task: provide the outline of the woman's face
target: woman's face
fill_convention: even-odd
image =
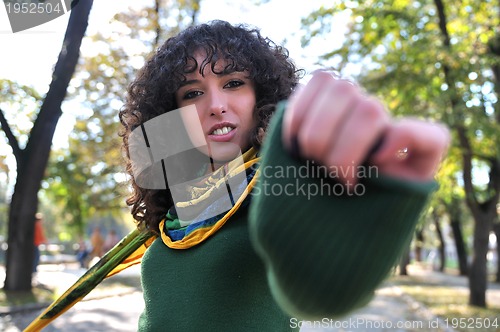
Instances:
[[[234,72],[227,74],[216,74],[210,69],[211,65],[206,65],[202,76],[198,70],[186,75],[186,81],[177,91],[175,97],[179,107],[194,105],[201,125],[202,133],[190,133],[190,137],[203,136],[207,144],[207,148],[200,150],[211,157],[215,162],[225,162],[233,159],[250,147],[250,134],[256,125],[253,113],[256,102],[256,96],[253,82],[248,78],[246,72]],[[194,57],[198,64],[198,68],[205,58],[205,53],[197,52]],[[226,64],[224,60],[219,60],[215,67],[215,72],[221,72]],[[189,132],[190,126],[186,123]]]

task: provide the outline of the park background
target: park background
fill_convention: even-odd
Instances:
[[[390,112],[397,116],[425,117],[445,122],[452,132],[452,147],[437,176],[441,186],[419,224],[412,244],[395,274],[405,274],[409,263],[469,278],[469,292],[456,297],[445,295],[451,302],[440,315],[500,317],[500,308],[487,302],[488,285],[500,282],[497,239],[500,235],[500,103],[500,3],[493,1],[328,1],[251,0],[238,2],[215,0],[118,2],[94,0],[81,46],[65,38],[70,16],[80,14],[80,28],[88,19],[79,8],[87,0],[67,14],[43,25],[18,33],[11,33],[6,13],[1,10],[0,40],[5,49],[0,56],[0,230],[3,265],[7,254],[13,255],[5,267],[11,280],[4,285],[5,291],[33,291],[29,265],[30,247],[11,234],[32,235],[32,216],[39,211],[45,215],[45,229],[50,242],[66,254],[73,254],[79,238],[88,238],[94,226],[118,230],[122,236],[135,226],[124,202],[128,190],[120,150],[118,111],[123,104],[126,87],[149,54],[171,35],[192,24],[214,19],[223,19],[235,23],[246,23],[262,28],[262,33],[289,49],[291,57],[308,73],[326,66],[356,81],[383,100]],[[64,41],[66,46],[77,45],[74,69],[57,72],[56,64],[71,61],[60,55]],[[429,291],[416,297],[432,306],[442,304]],[[53,124],[53,132],[40,132],[44,120]],[[44,151],[46,155],[34,157]]]

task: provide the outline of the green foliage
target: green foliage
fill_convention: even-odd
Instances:
[[[491,57],[488,52],[486,43],[495,35],[491,27],[498,25],[498,18],[488,13],[496,13],[495,3],[487,2],[472,8],[473,5],[449,6],[449,29],[455,54],[451,54],[443,47],[434,6],[431,2],[409,1],[369,1],[363,2],[351,1],[328,9],[322,8],[303,21],[306,26],[314,21],[314,28],[305,36],[305,46],[316,36],[332,33],[330,29],[337,13],[343,10],[349,11],[351,19],[344,44],[340,49],[327,51],[322,57],[324,63],[333,62],[338,69],[345,74],[345,63],[353,63],[359,65],[359,73],[356,78],[370,91],[378,93],[386,100],[391,111],[397,114],[424,116],[452,122],[453,118],[448,116],[447,98],[443,98],[448,92],[443,74],[443,64],[459,70],[457,86],[458,92],[463,98],[463,105],[465,120],[487,126],[491,121],[480,121],[484,118],[491,120],[492,112],[491,78]]]
[[[42,101],[42,97],[31,87],[19,84],[11,80],[0,79],[0,110],[5,118],[11,131],[21,148],[24,148],[28,140],[29,133],[33,125],[37,112],[41,105]],[[11,148],[4,130],[0,130],[0,236],[4,236],[7,232],[9,190],[9,186],[13,185],[11,182],[11,167],[15,160],[9,156]]]
[[[445,47],[434,1],[392,0],[338,2],[330,8],[322,8],[303,20],[304,25],[311,26],[303,41],[305,46],[317,37],[324,37],[334,33],[330,28],[337,15],[345,10],[351,15],[344,44],[338,49],[327,50],[322,57],[323,64],[332,65],[344,75],[353,77],[353,72],[347,72],[347,63],[358,66],[354,76],[367,90],[380,96],[393,114],[429,118],[446,122],[453,130],[458,124],[465,127],[475,159],[476,171],[488,172],[489,163],[481,163],[481,160],[500,160],[500,124],[497,119],[500,115],[495,88],[498,83],[492,72],[491,66],[500,64],[500,58],[490,51],[498,43],[499,3],[492,1],[463,1],[459,3],[445,3],[450,41],[450,47]],[[458,179],[461,171],[460,154],[464,152],[453,147],[440,173],[442,199],[449,201],[451,196],[464,197]],[[477,196],[482,201],[492,195],[484,191],[485,185],[476,183]],[[445,69],[452,72],[455,86],[449,87],[444,73]],[[458,100],[458,105],[451,107],[450,100]],[[458,140],[454,137],[453,142],[455,147]]]
[[[37,112],[41,106],[42,102],[42,98],[34,88],[19,84],[13,81],[0,79],[0,110],[2,110],[12,132],[18,140],[20,147],[23,148],[27,142],[29,133],[36,118]],[[0,133],[5,139],[0,144],[2,148],[7,142],[3,129]],[[1,158],[0,163],[2,170],[5,170],[7,166],[2,162],[4,157]]]

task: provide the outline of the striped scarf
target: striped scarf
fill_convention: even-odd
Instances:
[[[191,186],[186,190],[192,194],[190,201],[176,203],[174,208],[170,209],[165,219],[161,221],[159,226],[162,240],[168,247],[175,249],[187,249],[200,243],[220,229],[225,223],[241,206],[249,203],[248,195],[254,186],[257,178],[255,175],[257,171],[256,167],[252,167],[259,161],[256,152],[253,148],[243,154],[243,162],[237,162],[233,161],[221,167],[215,172],[210,174],[197,186]],[[186,221],[179,218],[178,212],[183,210],[198,211],[196,221]],[[231,186],[230,184],[234,178],[238,178],[238,184]],[[230,210],[225,209],[229,201],[231,205]],[[242,172],[244,181],[239,181],[242,177]]]

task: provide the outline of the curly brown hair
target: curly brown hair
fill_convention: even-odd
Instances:
[[[129,87],[126,103],[119,114],[120,121],[124,127],[120,133],[123,140],[127,171],[132,176],[132,167],[129,150],[129,135],[136,128],[145,122],[155,117],[178,108],[175,97],[175,93],[186,79],[185,75],[198,69],[201,74],[208,64],[214,73],[216,61],[222,59],[227,63],[224,72],[247,71],[254,84],[256,96],[255,116],[257,125],[251,136],[251,143],[255,148],[259,149],[270,118],[278,102],[288,98],[298,83],[303,71],[298,69],[288,55],[287,50],[261,35],[259,30],[242,25],[234,25],[218,20],[188,28],[174,37],[168,39],[147,61]],[[159,223],[173,204],[172,198],[169,190],[154,190],[141,188],[131,176],[132,193],[126,201],[136,221],[157,232]],[[198,50],[204,50],[206,57],[202,64],[197,64],[193,56]]]

